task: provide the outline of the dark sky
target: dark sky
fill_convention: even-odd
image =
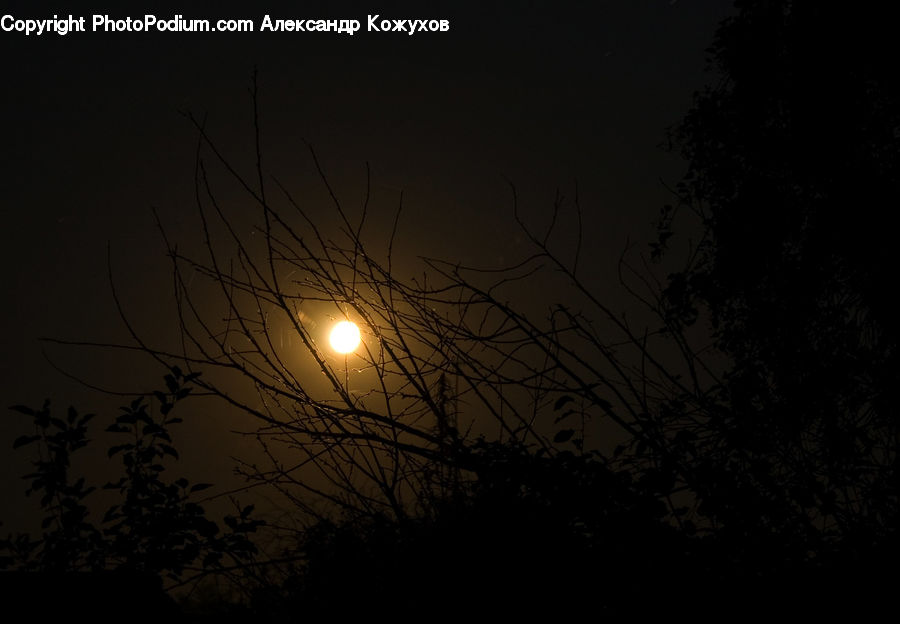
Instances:
[[[691,104],[691,94],[706,82],[704,54],[718,22],[732,10],[724,0],[597,0],[593,2],[352,3],[326,2],[232,4],[183,2],[164,7],[68,9],[31,2],[4,2],[1,13],[21,18],[98,14],[198,18],[272,18],[354,18],[364,22],[356,36],[332,33],[74,33],[64,37],[0,32],[3,73],[0,203],[3,219],[3,353],[0,393],[5,404],[38,404],[48,395],[62,406],[72,402],[90,408],[105,405],[107,399],[87,392],[52,369],[41,353],[40,336],[82,340],[115,340],[123,337],[106,277],[107,243],[123,300],[138,324],[152,332],[166,326],[156,315],[162,302],[170,302],[164,252],[150,212],[155,206],[168,226],[188,241],[200,239],[191,219],[195,133],[181,110],[207,116],[209,130],[240,167],[252,164],[252,112],[248,90],[253,67],[258,67],[263,147],[267,168],[299,193],[317,193],[303,139],[314,146],[338,193],[350,203],[359,198],[369,162],[374,193],[373,236],[383,229],[402,189],[406,206],[400,234],[409,253],[498,264],[516,249],[507,179],[517,187],[527,219],[544,224],[557,188],[569,196],[577,179],[585,214],[590,280],[603,284],[628,237],[640,239],[668,195],[661,181],[674,184],[683,168],[678,158],[661,150],[666,128],[677,122]],[[97,384],[121,389],[142,388],[111,353],[76,354],[48,347],[50,357]],[[448,33],[365,33],[366,15],[376,13],[388,18],[449,19]],[[12,414],[0,420],[0,472],[21,472],[7,449],[23,424]],[[3,478],[0,489],[3,500],[16,500],[23,482]]]

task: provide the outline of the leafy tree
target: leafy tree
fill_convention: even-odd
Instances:
[[[882,6],[853,11],[837,3],[739,1],[739,13],[721,25],[709,56],[722,81],[701,93],[672,138],[689,163],[689,172],[678,188],[679,204],[664,211],[656,252],[661,252],[678,226],[672,220],[680,213],[690,212],[703,234],[684,268],[669,276],[662,308],[675,331],[708,317],[717,347],[732,363],[715,391],[717,408],[705,426],[714,431],[717,449],[703,448],[707,510],[742,535],[781,535],[802,551],[837,543],[871,549],[897,521],[898,420],[890,396],[900,380],[891,255],[894,232],[887,208],[900,200],[900,83],[891,66],[898,50]]]
[[[152,415],[143,396],[124,406],[107,431],[126,440],[110,447],[107,455],[122,458],[122,477],[102,486],[120,496],[106,511],[99,523],[93,522],[88,498],[97,488],[86,486],[84,477],[72,478],[72,454],[89,444],[87,425],[93,414],[80,415],[70,407],[64,420],[53,416],[48,401],[38,410],[16,405],[13,409],[33,419],[36,434],[19,437],[13,447],[37,446],[34,472],[24,477],[32,480],[26,494],[40,494],[40,505],[46,514],[40,526],[45,532],[37,539],[22,534],[0,542],[4,557],[0,562],[7,569],[51,573],[96,572],[113,569],[163,577],[170,582],[180,582],[201,572],[221,569],[225,564],[251,562],[257,551],[249,536],[262,523],[251,517],[253,506],[244,507],[234,516],[224,516],[228,530],[222,533],[216,523],[208,519],[204,507],[191,498],[211,485],[204,483],[191,484],[186,478],[164,479],[166,457],[179,459],[169,429],[183,420],[171,413],[176,404],[190,394],[190,385],[198,375],[185,375],[175,366],[165,377],[166,390],[153,393],[158,403],[158,414]]]

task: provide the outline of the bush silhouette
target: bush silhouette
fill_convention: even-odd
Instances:
[[[97,488],[87,486],[84,477],[75,478],[72,473],[72,454],[88,445],[88,424],[94,415],[81,415],[71,406],[64,420],[53,416],[48,401],[38,411],[21,405],[12,408],[34,420],[35,434],[17,438],[14,447],[38,447],[33,472],[25,476],[31,482],[26,494],[38,494],[45,516],[41,524],[44,533],[37,539],[27,535],[11,536],[0,543],[3,555],[0,564],[10,571],[3,578],[20,601],[43,590],[67,599],[52,605],[34,604],[41,613],[48,608],[67,609],[76,596],[88,601],[85,615],[97,614],[102,606],[109,615],[125,616],[130,598],[158,596],[145,606],[147,610],[175,608],[162,598],[163,581],[170,585],[235,563],[249,563],[257,551],[249,537],[261,523],[252,517],[252,505],[224,518],[227,529],[224,533],[193,498],[211,484],[191,484],[185,477],[165,479],[167,458],[179,459],[169,429],[182,420],[171,413],[178,402],[190,395],[189,383],[196,378],[175,367],[165,376],[166,390],[154,392],[158,412],[152,415],[146,400],[141,396],[122,408],[107,430],[123,442],[110,446],[107,456],[121,460],[122,476],[101,486],[118,495],[118,501],[109,506],[99,522],[93,521],[88,498]],[[103,605],[91,604],[102,596]]]

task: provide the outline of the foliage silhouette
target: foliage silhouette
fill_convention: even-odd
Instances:
[[[709,318],[716,347],[732,362],[712,394],[706,427],[716,444],[691,447],[700,457],[706,511],[746,543],[747,557],[760,541],[781,540],[783,549],[802,559],[811,551],[858,549],[871,552],[890,539],[898,520],[898,419],[890,397],[900,381],[890,253],[894,233],[884,208],[900,201],[900,82],[891,67],[898,46],[879,7],[856,13],[839,5],[805,2],[739,2],[740,13],[722,24],[709,56],[723,81],[702,93],[671,138],[690,164],[688,174],[678,187],[679,205],[664,210],[656,250],[658,257],[673,239],[675,215],[690,214],[703,233],[684,268],[670,275],[661,303],[669,326],[676,331]]]
[[[80,415],[70,406],[65,420],[52,416],[48,400],[39,411],[21,405],[11,408],[33,419],[36,434],[17,438],[13,447],[37,446],[34,472],[23,477],[32,480],[26,494],[40,493],[40,505],[46,514],[40,526],[44,531],[39,540],[22,534],[0,542],[4,554],[0,566],[12,570],[53,574],[115,570],[166,579],[170,585],[199,570],[211,572],[233,562],[250,562],[257,551],[249,536],[262,522],[252,518],[252,506],[241,508],[236,515],[223,517],[228,530],[224,532],[207,517],[203,506],[192,500],[195,494],[211,486],[204,483],[190,484],[186,478],[164,479],[167,457],[179,459],[169,429],[182,420],[172,415],[173,407],[191,393],[189,383],[196,380],[197,374],[186,375],[176,366],[165,376],[166,390],[153,393],[159,408],[155,416],[142,396],[123,407],[107,431],[127,441],[110,446],[107,456],[121,458],[122,477],[102,487],[118,495],[118,501],[109,506],[99,523],[92,522],[87,499],[97,488],[85,486],[85,477],[72,479],[72,454],[89,444],[87,425],[94,414]]]
[[[689,539],[665,521],[666,506],[625,473],[614,473],[597,458],[569,453],[537,454],[521,445],[480,440],[471,445],[468,461],[477,476],[429,516],[408,517],[400,520],[383,515],[324,520],[311,525],[302,535],[298,565],[268,601],[283,613],[301,613],[310,618],[334,613],[337,605],[344,616],[383,613],[403,618],[439,609],[445,617],[492,613],[508,616],[557,611],[580,596],[588,596],[591,610],[608,614],[653,613],[658,603],[647,603],[642,596],[650,591],[661,603],[686,587],[678,580],[689,565]]]

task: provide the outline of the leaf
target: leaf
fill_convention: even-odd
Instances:
[[[105,512],[102,522],[106,523],[115,520],[121,517],[121,513],[119,513],[119,505],[114,505]]]
[[[115,445],[109,448],[108,453],[108,457],[111,457],[121,451],[133,448],[133,444],[123,444],[121,445]]]
[[[189,483],[187,479],[182,477],[178,479],[173,483],[180,488],[185,488],[187,487]],[[193,487],[192,490],[190,491],[193,491]]]
[[[562,443],[568,441],[574,435],[575,431],[572,429],[565,429],[557,432],[553,439],[554,443]]]
[[[163,453],[173,456],[175,459],[179,459],[179,455],[177,451],[172,447],[168,445],[164,444],[159,444],[162,449]]]
[[[567,395],[561,397],[555,402],[554,407],[554,411],[558,411],[565,405],[570,402],[574,401],[574,397]]]
[[[17,438],[13,443],[13,448],[15,449],[32,443],[40,438],[40,436],[34,435],[30,436],[24,435]]]
[[[174,394],[178,390],[178,385],[175,379],[172,375],[166,375],[164,378],[165,382],[170,393]]]
[[[163,427],[156,423],[151,423],[144,426],[142,433],[145,435],[153,434],[157,434],[166,430]]]
[[[126,411],[126,413],[119,415],[116,420],[117,424],[122,425],[134,425],[137,421],[137,417],[136,413]]]
[[[212,484],[206,483],[201,483],[193,485],[190,489],[191,493],[204,490],[209,488],[212,487]]]
[[[11,410],[16,411],[29,416],[35,416],[36,414],[34,410],[23,405],[16,405],[8,407]]]

